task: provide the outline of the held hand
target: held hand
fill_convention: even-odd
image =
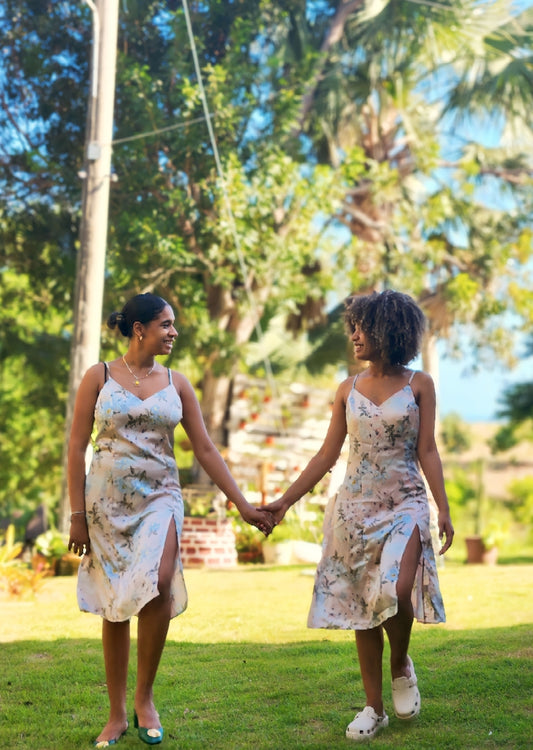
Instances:
[[[275,520],[271,513],[262,508],[256,508],[249,504],[240,511],[242,517],[244,521],[256,527],[266,536],[270,534],[275,525]]]
[[[276,525],[280,523],[283,519],[288,509],[281,498],[265,506],[264,505],[264,509],[270,512],[274,517]]]
[[[439,552],[440,555],[444,554],[450,547],[452,543],[454,534],[454,530],[449,512],[445,513],[439,513],[438,525],[439,529],[439,539],[442,541],[445,536],[445,541]]]
[[[81,557],[84,554],[88,554],[90,551],[90,541],[88,533],[87,524],[84,516],[81,515],[75,516],[71,519],[69,541],[68,546],[68,550]]]

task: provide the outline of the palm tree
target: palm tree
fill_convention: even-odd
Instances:
[[[422,303],[431,324],[423,365],[435,374],[435,343],[438,338],[451,336],[458,323],[470,328],[477,347],[485,346],[484,337],[501,354],[505,338],[496,320],[505,307],[502,282],[512,283],[518,308],[522,292],[520,272],[532,251],[528,225],[530,194],[525,188],[531,169],[531,157],[511,143],[508,136],[518,125],[531,136],[531,10],[511,20],[507,1],[480,6],[478,2],[376,2],[363,6],[356,2],[329,3],[329,12],[313,23],[294,13],[291,17],[291,60],[297,59],[292,80],[303,81],[300,110],[294,115],[299,135],[313,145],[308,148],[313,157],[343,171],[346,188],[342,205],[331,220],[346,229],[350,239],[339,253],[340,264],[353,292],[389,284],[410,292]],[[491,123],[490,132],[499,126],[501,146],[484,145],[480,138],[480,122]],[[513,211],[494,205],[495,189],[512,197]]]

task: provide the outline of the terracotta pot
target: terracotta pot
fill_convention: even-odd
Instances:
[[[494,565],[498,562],[498,548],[494,547],[487,549],[481,536],[472,536],[465,539],[467,550],[467,563]]]
[[[485,548],[482,557],[482,563],[489,565],[496,565],[498,561],[498,548],[493,546],[490,550]]]
[[[60,576],[73,575],[77,573],[82,558],[72,553],[66,553],[55,562],[55,575]]]
[[[475,535],[477,536],[467,537],[465,540],[467,551],[467,563],[472,564],[478,564],[483,562],[483,556],[485,549],[482,538],[483,537]]]

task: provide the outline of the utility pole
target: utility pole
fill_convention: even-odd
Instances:
[[[63,455],[63,483],[59,522],[62,531],[68,531],[70,510],[66,475],[68,443],[72,421],[75,395],[84,373],[90,366],[98,361],[100,346],[107,234],[113,126],[119,0],[84,0],[91,9],[93,20],[93,37],[89,100],[86,132],[85,165],[79,176],[83,179],[82,212],[80,235],[80,248],[77,260],[74,311],[74,328],[71,346],[69,383]]]

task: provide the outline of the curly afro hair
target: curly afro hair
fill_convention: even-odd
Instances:
[[[391,366],[405,365],[412,361],[419,353],[426,326],[426,319],[421,309],[409,295],[391,290],[386,290],[380,293],[376,292],[366,295],[355,295],[348,298],[345,303],[345,322],[350,333],[352,334],[358,326],[375,346],[383,362]]]

